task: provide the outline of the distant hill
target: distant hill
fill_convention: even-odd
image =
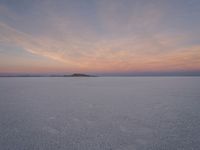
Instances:
[[[96,76],[85,74],[77,73],[75,73],[71,75],[64,75],[64,77],[96,77]]]

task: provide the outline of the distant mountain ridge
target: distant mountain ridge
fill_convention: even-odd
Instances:
[[[0,77],[97,77],[97,76],[85,74],[77,73],[75,73],[70,75],[66,75],[62,74],[64,75],[60,74],[0,74]]]

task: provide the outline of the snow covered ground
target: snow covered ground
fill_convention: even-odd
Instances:
[[[0,78],[0,149],[3,150],[196,150],[200,149],[200,77],[107,77],[85,78],[54,78]]]

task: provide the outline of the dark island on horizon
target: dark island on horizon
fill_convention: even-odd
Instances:
[[[64,75],[64,77],[97,77],[97,76],[85,74],[77,73],[73,73],[75,74],[68,75]]]

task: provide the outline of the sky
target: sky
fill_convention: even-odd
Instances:
[[[0,73],[72,73],[77,72],[82,73],[105,74],[120,74],[149,73],[153,72],[158,73],[187,73],[200,74],[200,0],[0,0]]]

